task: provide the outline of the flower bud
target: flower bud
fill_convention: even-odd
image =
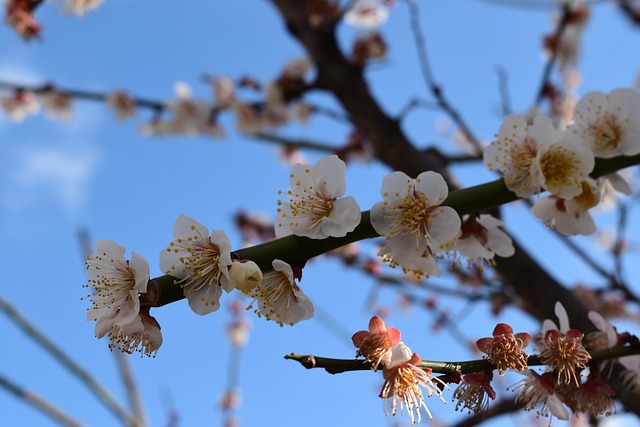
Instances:
[[[256,287],[261,283],[263,276],[261,270],[255,262],[247,260],[242,261],[234,261],[229,272],[230,277],[235,283],[236,290],[247,291]]]

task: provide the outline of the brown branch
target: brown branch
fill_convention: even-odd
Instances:
[[[441,174],[451,183],[450,175],[446,168],[447,160],[436,150],[418,152],[402,131],[397,121],[387,116],[372,96],[361,69],[347,60],[340,50],[334,32],[325,28],[319,29],[312,28],[309,24],[304,3],[297,0],[271,0],[282,16],[289,31],[305,48],[318,70],[318,86],[334,94],[344,109],[352,118],[357,128],[371,140],[378,159],[394,170],[402,171],[411,176],[416,176],[423,171],[432,170]],[[540,321],[555,318],[554,307],[556,301],[560,301],[567,310],[572,326],[586,333],[596,329],[587,316],[587,311],[573,295],[535,260],[518,241],[514,239],[515,255],[508,259],[498,259],[496,269],[502,280],[513,289],[521,308]],[[624,392],[620,379],[612,379],[611,384],[627,409],[640,416],[640,396]]]

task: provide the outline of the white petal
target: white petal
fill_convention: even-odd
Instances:
[[[439,242],[446,242],[455,238],[459,233],[461,225],[461,221],[457,212],[452,208],[445,206],[443,206],[436,209],[432,215],[428,231],[432,238]]]
[[[558,300],[554,307],[555,314],[557,315],[559,322],[560,331],[564,334],[570,329],[569,320],[566,310],[562,304]]]
[[[219,299],[222,293],[222,287],[217,285],[209,285],[197,291],[189,292],[186,297],[189,305],[193,312],[199,315],[205,315],[217,311],[220,307]]]
[[[96,242],[97,253],[101,256],[105,256],[110,258],[113,260],[124,260],[125,247],[119,245],[111,240],[104,240]]]
[[[420,174],[415,181],[415,187],[417,191],[425,195],[430,206],[439,205],[448,197],[448,187],[442,175],[432,171],[428,171]]]
[[[392,369],[397,367],[407,362],[411,359],[413,353],[410,348],[401,341],[390,347],[384,361],[384,367],[387,369]]]
[[[150,268],[148,262],[141,256],[135,252],[131,252],[131,259],[129,262],[129,266],[134,273],[135,283],[134,289],[140,293],[146,293],[147,285],[149,280],[150,274]]]
[[[209,235],[208,229],[202,224],[197,221],[191,217],[181,214],[176,220],[174,225],[173,232],[174,238],[177,239],[181,238],[184,239],[197,235],[201,237],[204,237]]]
[[[321,158],[315,165],[313,174],[318,184],[321,188],[320,192],[330,198],[336,198],[341,197],[345,194],[346,188],[346,180],[345,176],[346,170],[346,164],[336,155],[332,155]]]
[[[414,180],[402,172],[396,171],[384,177],[381,189],[381,193],[384,200],[389,202],[390,205],[396,206],[412,191]]]

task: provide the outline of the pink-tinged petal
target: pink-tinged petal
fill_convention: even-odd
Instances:
[[[420,356],[416,353],[413,353],[410,360],[409,359],[409,364],[416,366],[418,366],[421,364],[422,360]]]
[[[514,335],[516,339],[517,339],[523,342],[522,348],[524,348],[528,346],[530,344],[531,340],[531,335],[527,333],[523,332],[522,332]]]
[[[360,347],[362,343],[363,340],[367,338],[372,334],[368,331],[361,330],[352,335],[352,341],[355,347]]]
[[[370,320],[368,327],[369,328],[369,332],[373,334],[381,334],[386,333],[387,329],[383,319],[378,316],[373,316]]]
[[[494,338],[495,337],[502,335],[512,335],[513,333],[513,329],[510,325],[503,323],[498,323],[494,329],[493,334]]]
[[[478,350],[484,353],[486,353],[490,350],[491,346],[493,343],[493,338],[487,337],[480,339],[476,341],[476,346]]]
[[[461,223],[460,217],[454,209],[446,206],[442,206],[434,209],[429,226],[429,233],[437,242],[442,243],[448,242],[456,237],[460,231]]]
[[[181,214],[176,220],[174,224],[173,233],[175,239],[183,238],[184,239],[197,235],[202,238],[205,238],[209,236],[208,229],[202,224],[197,221],[191,217]]]
[[[329,197],[339,198],[345,194],[346,188],[346,180],[345,176],[346,170],[346,165],[337,155],[330,155],[320,159],[315,165],[313,174],[316,180],[318,186],[318,190],[323,194]]]
[[[149,280],[150,274],[150,267],[147,261],[141,256],[135,252],[131,252],[131,259],[129,262],[129,266],[134,273],[135,280],[135,284],[134,288],[137,292],[142,293],[146,293],[147,285]]]
[[[432,171],[428,171],[420,174],[415,181],[415,189],[426,197],[426,201],[432,206],[441,204],[448,196],[448,187],[442,175]]]
[[[567,339],[576,340],[581,340],[583,335],[579,330],[575,329],[569,329],[565,334],[565,335]]]
[[[133,290],[129,292],[129,297],[121,303],[119,308],[118,315],[116,316],[114,324],[118,326],[126,325],[130,323],[138,316],[140,305],[137,291]]]
[[[394,345],[398,343],[401,339],[401,332],[397,329],[393,327],[389,327],[387,330],[387,336],[389,340],[391,345]]]
[[[542,336],[546,335],[546,332],[550,330],[557,330],[558,328],[556,324],[552,321],[548,319],[545,319],[542,324],[541,331]]]

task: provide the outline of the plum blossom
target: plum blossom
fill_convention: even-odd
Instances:
[[[73,117],[73,110],[72,97],[67,93],[56,90],[52,85],[48,84],[42,91],[38,92],[38,99],[44,110],[47,117],[53,120],[71,121]]]
[[[492,261],[495,255],[502,257],[509,257],[513,255],[515,251],[512,240],[501,228],[503,225],[502,221],[488,214],[480,215],[468,215],[463,218],[460,233],[456,240],[454,249],[464,256],[470,259],[487,260]]]
[[[566,131],[567,138],[591,148],[596,157],[609,158],[622,155],[629,156],[640,154],[640,93],[633,89],[620,88],[612,91],[608,94],[600,92],[591,92],[584,96],[575,107],[574,116],[574,122]]]
[[[453,398],[458,400],[455,410],[457,411],[462,405],[462,410],[467,409],[469,414],[477,414],[488,409],[489,403],[489,399],[495,400],[496,394],[490,383],[493,375],[489,370],[480,372],[465,374],[462,378],[462,383],[454,390]]]
[[[556,302],[554,309],[559,321],[559,327],[552,321],[547,319],[543,322],[542,329],[542,338],[536,342],[540,348],[539,358],[542,363],[549,366],[552,371],[557,375],[558,384],[568,384],[572,383],[579,387],[580,382],[578,378],[580,370],[586,368],[586,364],[591,360],[591,356],[587,351],[582,344],[583,334],[578,330],[574,329],[570,329],[568,316],[566,311],[560,302]]]
[[[579,195],[582,190],[581,184],[588,176],[594,166],[593,152],[574,141],[562,139],[562,133],[557,130],[550,118],[542,116],[535,117],[532,125],[528,126],[525,117],[509,116],[504,120],[494,141],[484,151],[484,163],[491,170],[497,170],[502,173],[506,186],[519,197],[527,198],[538,192],[543,188],[561,197],[570,198]]]
[[[393,267],[399,265],[406,271],[411,271],[417,276],[439,275],[439,268],[433,256],[435,252],[447,249],[446,244],[456,237],[460,230],[460,218],[455,210],[449,207],[440,205],[448,197],[448,189],[446,183],[440,174],[430,171],[420,174],[416,179],[412,179],[402,172],[393,172],[384,178],[381,191],[384,201],[375,203],[370,212],[371,223],[376,232],[386,238],[386,244],[377,254]]]
[[[21,36],[23,40],[28,42],[33,38],[39,38],[42,26],[36,21],[33,15],[34,10],[38,4],[30,0],[9,0],[5,2],[5,22],[11,27]]]
[[[345,14],[344,19],[346,23],[358,28],[372,29],[377,27],[387,21],[389,13],[388,8],[385,1],[381,0],[356,0]]]
[[[139,293],[146,293],[150,270],[148,262],[137,253],[132,252],[130,261],[124,258],[125,248],[110,240],[105,240],[96,242],[97,252],[87,257],[86,264],[88,284],[83,287],[93,288],[94,292],[87,297],[92,301],[87,313],[87,320],[97,320],[95,331],[97,336],[103,336],[100,332],[109,323],[109,330],[113,324],[118,327],[132,323],[140,311]]]
[[[391,411],[393,416],[400,410],[400,414],[404,414],[405,407],[409,415],[412,425],[419,423],[421,420],[421,408],[425,409],[430,419],[433,419],[431,413],[426,405],[425,397],[438,396],[443,402],[447,403],[442,396],[442,391],[433,381],[440,382],[443,386],[447,386],[443,382],[436,378],[431,377],[431,369],[425,369],[420,367],[422,359],[414,352],[410,359],[388,368],[384,368],[383,373],[384,383],[379,397],[385,400],[385,413],[386,411],[386,399],[392,398]],[[425,393],[420,389],[424,387]]]
[[[401,334],[398,330],[392,327],[387,328],[383,320],[379,316],[374,316],[370,319],[368,331],[363,330],[355,333],[352,337],[352,342],[358,349],[356,353],[356,357],[362,356],[372,364],[372,368],[375,372],[380,364],[386,367],[389,363],[392,355],[390,348],[400,342]]]
[[[518,116],[507,116],[501,125],[495,141],[486,147],[483,154],[483,160],[488,169],[501,171],[507,188],[522,198],[528,198],[540,191],[541,187],[536,161],[538,149],[538,141],[557,141],[557,131],[550,120],[540,116],[536,117],[532,125],[528,127],[526,118]]]
[[[136,112],[136,105],[135,100],[126,92],[119,89],[108,94],[106,98],[106,103],[114,112],[118,121],[122,122],[134,116]]]
[[[160,269],[166,274],[177,278],[176,284],[180,285],[191,309],[200,316],[219,310],[219,300],[223,290],[229,293],[236,286],[230,276],[229,269],[232,264],[230,252],[231,244],[224,232],[219,230],[212,230],[210,235],[206,227],[192,218],[181,214],[176,220],[173,230],[174,239],[165,250],[160,253]]]
[[[231,78],[219,76],[212,79],[212,86],[215,103],[214,103],[216,108],[222,110],[231,108],[236,100],[235,95],[235,84]]]
[[[101,5],[103,0],[63,0],[65,9],[67,13],[73,14],[81,16],[85,14],[89,10],[96,8]]]
[[[537,413],[543,417],[554,416],[561,420],[567,420],[569,417],[569,413],[558,396],[555,389],[555,379],[550,373],[545,373],[541,375],[531,370],[527,370],[521,373],[528,378],[522,380],[511,387],[514,391],[519,390],[518,395],[514,401],[525,404],[524,410],[531,410],[538,408]]]
[[[640,355],[635,355],[620,358],[619,363],[627,369],[622,374],[622,379],[623,383],[627,389],[631,392],[636,393],[640,393]]]
[[[268,320],[273,320],[281,326],[285,324],[292,326],[300,321],[311,318],[315,312],[312,302],[295,282],[293,269],[290,265],[283,261],[275,259],[272,263],[274,270],[265,274],[261,283],[256,287],[243,293],[254,300],[246,309],[253,309],[253,304],[257,302],[257,307],[254,311],[259,317],[263,316]],[[301,278],[301,268],[296,268],[296,278]]]
[[[536,200],[532,208],[532,212],[534,216],[546,222],[548,226],[552,227],[565,236],[578,235],[589,235],[595,233],[596,229],[594,221],[588,210],[598,205],[601,199],[603,188],[603,180],[597,180],[589,179],[582,182],[582,193],[571,199],[567,200],[553,194],[544,196]]]
[[[124,352],[130,354],[137,352],[150,357],[154,357],[163,342],[160,326],[156,319],[149,314],[149,307],[143,307],[135,318],[129,323],[120,325],[115,323],[112,317],[107,318],[100,326],[96,333],[97,338],[102,338],[108,331],[109,337],[109,347],[112,351],[115,347]]]
[[[346,190],[345,172],[346,164],[335,155],[331,155],[321,159],[314,165],[297,164],[292,167],[290,178],[291,189],[286,192],[290,200],[286,201],[278,200],[277,216],[275,226],[275,233],[277,237],[281,237],[292,234],[317,239],[321,239],[329,237],[343,237],[354,229],[360,223],[361,215],[359,206],[353,197],[342,197]]]
[[[0,99],[0,106],[5,113],[9,116],[9,118],[15,122],[19,122],[28,116],[37,114],[40,110],[40,105],[36,96],[32,92],[21,90],[17,90],[13,96],[9,97],[4,97]]]
[[[237,260],[239,261],[234,261],[229,271],[230,278],[235,284],[236,289],[243,291],[252,289],[259,285],[262,280],[263,276],[262,272],[255,262],[248,260]]]
[[[507,369],[512,369],[517,371],[521,371],[527,369],[527,354],[522,350],[531,342],[531,337],[528,333],[522,332],[514,335],[512,327],[504,323],[500,323],[494,329],[493,334],[493,338],[490,337],[479,339],[476,343],[477,348],[487,355],[487,359],[498,369],[500,375],[504,375]]]

